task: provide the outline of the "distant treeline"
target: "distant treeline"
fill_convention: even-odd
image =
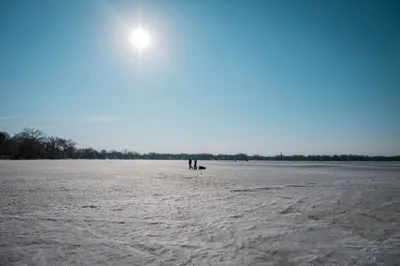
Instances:
[[[147,159],[180,160],[186,160],[190,158],[200,160],[235,160],[239,161],[256,160],[306,161],[400,161],[400,156],[375,156],[353,155],[289,155],[264,156],[256,155],[247,155],[242,153],[233,155],[221,154],[216,155],[204,153],[200,154],[174,154],[148,153],[142,154],[132,151],[125,150],[121,151],[114,150],[110,151],[103,150],[99,151],[91,148],[80,149],[76,148],[76,142],[69,139],[65,139],[57,137],[48,136],[40,130],[29,128],[25,128],[21,132],[11,136],[6,132],[0,132],[0,159]]]

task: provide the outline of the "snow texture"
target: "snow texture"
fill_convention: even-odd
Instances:
[[[363,265],[400,265],[400,163],[270,162],[198,162],[208,170],[198,171],[188,170],[187,161],[88,161],[82,160],[40,161],[0,161],[0,265]]]

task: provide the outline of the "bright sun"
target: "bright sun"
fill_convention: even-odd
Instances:
[[[151,39],[149,33],[144,29],[140,27],[139,27],[132,32],[130,38],[131,43],[140,51],[141,51],[150,45],[150,43]]]

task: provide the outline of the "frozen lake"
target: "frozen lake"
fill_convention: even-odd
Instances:
[[[189,171],[187,161],[65,161],[0,161],[0,265],[399,265],[400,261],[400,163],[351,162],[347,163],[315,162],[223,162],[199,161],[200,165],[208,166],[206,171]]]

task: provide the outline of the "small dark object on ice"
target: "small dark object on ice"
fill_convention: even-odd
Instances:
[[[82,208],[97,208],[100,206],[90,205],[84,205],[86,206],[82,206]]]
[[[199,166],[198,169],[201,170],[205,170],[207,168],[203,166]]]

